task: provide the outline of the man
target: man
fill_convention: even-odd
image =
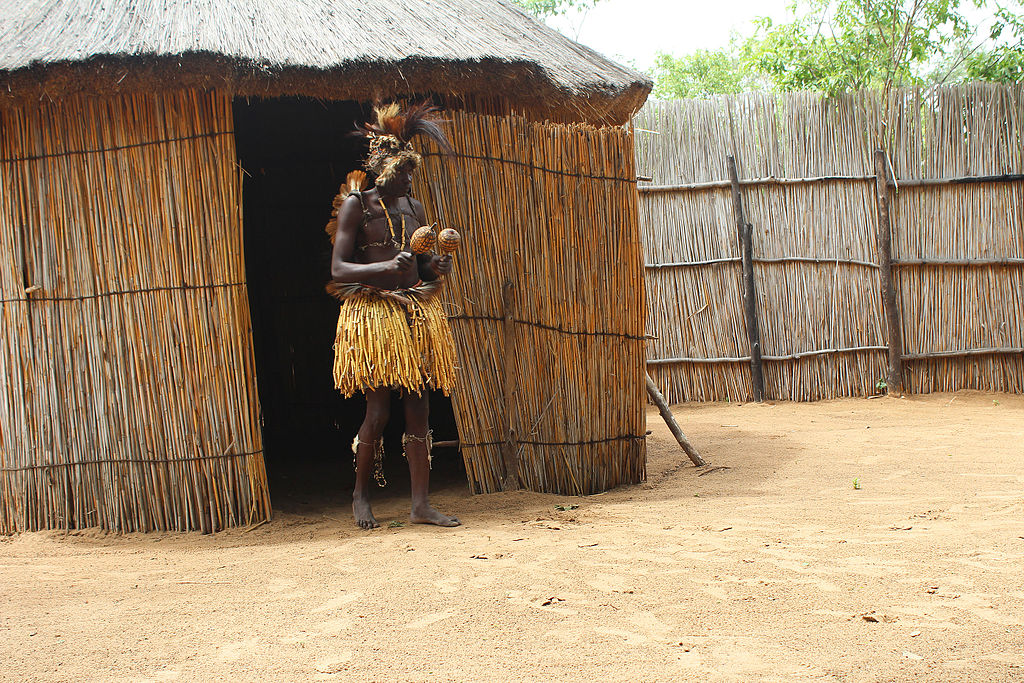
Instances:
[[[443,277],[452,271],[452,256],[427,253],[415,256],[408,251],[414,229],[427,224],[422,204],[410,196],[412,174],[421,160],[409,141],[412,136],[425,133],[446,149],[451,149],[437,123],[429,118],[435,108],[420,104],[402,112],[396,104],[375,110],[376,120],[362,131],[370,139],[370,154],[365,168],[376,177],[373,189],[351,192],[337,207],[329,291],[342,301],[335,344],[335,385],[346,397],[363,390],[367,404],[366,416],[353,443],[356,473],[352,508],[357,525],[364,529],[380,527],[371,510],[369,491],[371,471],[382,486],[383,432],[389,418],[391,390],[401,391],[406,423],[403,445],[410,472],[412,500],[410,522],[456,527],[461,522],[432,508],[428,499],[431,435],[428,425],[428,389],[438,389],[449,395],[454,379],[455,365],[454,346],[446,318],[437,295]]]

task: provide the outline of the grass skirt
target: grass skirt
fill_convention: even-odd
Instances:
[[[347,397],[364,390],[385,387],[405,390],[419,394],[427,387],[439,390],[449,396],[455,380],[456,359],[451,331],[437,291],[442,283],[438,280],[401,290],[382,290],[362,285],[332,283],[327,290],[341,302],[334,347],[335,355],[333,373],[336,388]]]

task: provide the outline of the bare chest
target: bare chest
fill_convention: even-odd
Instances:
[[[390,208],[386,213],[380,209],[366,211],[356,238],[356,248],[365,261],[375,261],[393,257],[396,252],[408,248],[409,240],[417,225],[417,219],[412,210],[404,208]]]

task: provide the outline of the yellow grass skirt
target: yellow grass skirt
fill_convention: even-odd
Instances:
[[[328,291],[341,301],[334,348],[335,354],[333,373],[336,388],[347,397],[364,390],[385,387],[407,390],[419,394],[427,387],[440,390],[449,396],[455,380],[456,359],[451,331],[437,291],[441,281],[433,281],[405,290],[382,290],[361,285],[330,284]]]

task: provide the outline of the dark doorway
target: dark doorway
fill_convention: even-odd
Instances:
[[[275,504],[293,495],[333,497],[349,493],[353,479],[350,445],[359,427],[365,404],[361,397],[344,400],[334,388],[332,378],[333,342],[338,306],[323,290],[329,276],[331,244],[323,228],[329,219],[333,199],[348,172],[361,167],[367,149],[364,140],[349,135],[370,109],[357,102],[326,102],[304,98],[236,99],[233,106],[238,159],[243,170],[243,218],[247,278],[259,394],[264,417],[263,432],[266,463]],[[406,493],[407,471],[401,454],[402,410],[396,398],[385,442],[387,452],[386,475],[395,492]],[[441,396],[431,396],[431,420],[436,440],[457,439],[450,401]],[[441,483],[457,478],[466,482],[462,461],[455,450],[436,451],[433,478]]]

